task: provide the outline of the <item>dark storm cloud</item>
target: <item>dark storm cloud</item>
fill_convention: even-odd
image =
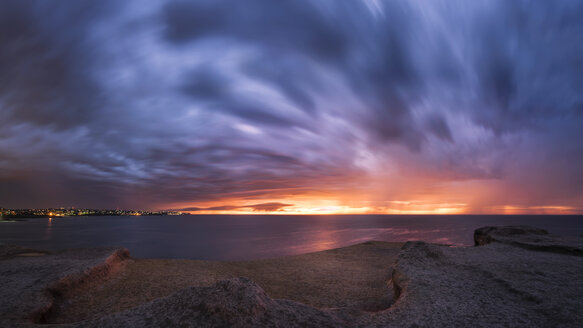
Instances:
[[[382,2],[382,18],[375,17],[360,2],[277,2],[259,1],[240,3],[226,1],[212,2],[172,2],[165,7],[166,39],[177,46],[205,41],[211,38],[228,40],[235,47],[248,45],[264,55],[246,62],[244,72],[273,86],[292,102],[315,117],[331,110],[323,106],[316,106],[311,91],[324,83],[310,67],[317,66],[333,71],[345,79],[351,91],[362,101],[365,111],[345,111],[337,114],[358,124],[367,132],[372,147],[393,143],[401,144],[416,152],[421,152],[428,139],[435,137],[450,145],[457,138],[473,137],[460,133],[452,116],[462,115],[468,117],[478,126],[483,126],[502,138],[504,134],[523,133],[525,137],[551,143],[544,133],[559,128],[561,119],[568,118],[583,123],[581,90],[583,86],[581,70],[583,24],[579,18],[583,8],[581,3],[562,1],[555,3],[509,2],[478,2],[472,7],[455,6],[453,2],[443,6],[401,2]],[[501,178],[513,172],[502,162],[506,146],[501,139],[490,141],[474,150],[466,147],[446,147],[440,161],[457,162],[446,175]],[[556,156],[570,157],[573,162],[582,160],[581,145],[577,139],[567,139],[563,141],[577,144],[576,149]],[[236,100],[223,106],[223,110],[236,107]],[[443,170],[443,163],[427,163]],[[548,161],[545,165],[552,171],[553,163]],[[233,109],[241,114],[245,110]]]
[[[241,206],[229,206],[229,205],[204,208],[196,207],[190,207],[179,209],[177,211],[188,211],[192,212],[201,211],[228,211],[240,209],[250,209],[254,211],[265,212],[278,211],[286,207],[293,206],[293,204],[288,204],[277,202],[270,202],[268,203],[264,203],[256,204]]]
[[[269,203],[265,203],[250,205],[246,206],[246,208],[251,208],[255,211],[278,211],[286,207],[293,206],[293,204],[288,204],[276,202],[271,202]]]
[[[277,87],[281,92],[284,95],[293,102],[301,109],[311,114],[317,109],[310,93],[316,91],[321,88],[314,76],[310,76],[310,72],[306,72],[301,64],[295,61],[290,61],[284,65],[280,65],[272,60],[272,56],[264,56],[264,58],[252,61],[244,68],[244,72],[250,76],[264,81],[269,84]]]
[[[233,94],[232,90],[231,82],[219,72],[206,67],[206,68],[197,69],[190,73],[185,80],[182,89],[183,93],[193,98],[194,100],[206,102],[209,107],[219,111],[223,111],[235,116],[257,123],[268,125],[287,127],[295,125],[303,126],[304,124],[292,116],[286,113],[277,113],[268,105],[262,104],[253,99],[249,99]]]
[[[165,17],[167,24],[165,35],[170,42],[179,45],[189,42],[202,41],[212,38],[224,38],[235,44],[249,44],[260,49],[261,55],[245,64],[245,72],[278,88],[283,94],[302,109],[310,113],[314,112],[314,102],[307,91],[317,89],[319,82],[308,67],[315,62],[319,66],[332,68],[339,71],[353,90],[362,97],[370,111],[353,119],[360,122],[381,141],[399,141],[414,149],[419,149],[424,134],[415,123],[404,98],[420,89],[416,70],[410,59],[408,41],[410,34],[406,17],[409,11],[400,4],[392,5],[386,11],[387,19],[373,21],[369,11],[361,2],[336,3],[330,2],[301,2],[291,1],[273,2],[260,0],[248,2],[216,1],[178,1],[169,3],[165,8]],[[264,124],[295,124],[281,120],[269,113],[269,109],[246,104],[239,104],[236,100],[225,104],[221,108]],[[185,90],[191,90],[193,85],[187,84]]]
[[[198,1],[194,2],[184,1],[180,2],[176,1],[170,2],[165,8],[165,13],[168,24],[166,31],[167,38],[173,42],[180,43],[188,42],[194,39],[218,37],[230,37],[247,40],[261,44],[267,44],[275,48],[280,52],[295,51],[299,48],[304,50],[323,59],[334,59],[344,54],[349,45],[341,33],[338,33],[338,27],[335,21],[328,20],[314,12],[317,8],[309,3],[303,5],[293,1],[285,1],[273,2],[261,0],[254,0],[243,3],[235,1]]]
[[[535,127],[543,121],[566,115],[570,115],[581,112],[581,99],[578,95],[583,88],[582,68],[583,52],[578,45],[582,40],[583,23],[579,18],[583,11],[583,4],[579,2],[560,1],[554,4],[522,2],[516,3],[501,3],[496,12],[498,16],[498,24],[489,24],[483,20],[475,29],[476,34],[475,63],[481,84],[482,105],[489,107],[476,112],[478,122],[496,131],[505,131],[527,127]]]
[[[183,88],[183,92],[195,98],[202,100],[207,100],[220,99],[228,96],[230,87],[228,79],[219,72],[214,71],[206,67],[202,67],[190,73]]]
[[[4,1],[0,8],[0,201],[26,206],[31,202],[40,204],[102,206],[164,206],[169,203],[215,202],[224,199],[245,199],[253,209],[282,209],[255,201],[268,195],[278,198],[315,190],[342,190],[350,177],[382,174],[386,162],[398,169],[420,175],[455,180],[503,180],[519,185],[529,180],[532,188],[552,185],[552,191],[536,196],[571,199],[583,193],[579,180],[583,177],[583,131],[583,3],[575,1],[474,1],[470,3],[413,1],[245,1],[203,1],[99,2]]]
[[[441,139],[453,142],[452,134],[448,125],[444,118],[440,116],[437,115],[430,117],[429,116],[426,122],[426,129],[431,132],[436,136]]]
[[[2,3],[0,13],[0,77],[0,96],[4,114],[18,121],[24,121],[42,125],[49,125],[61,129],[90,120],[103,104],[97,83],[92,76],[91,70],[95,60],[93,53],[96,44],[92,44],[88,31],[97,20],[110,12],[110,6],[105,2],[80,1],[56,4],[48,1],[7,1]]]

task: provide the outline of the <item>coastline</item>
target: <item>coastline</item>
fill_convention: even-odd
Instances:
[[[188,326],[270,326],[276,324],[290,326],[358,326],[381,325],[391,327],[407,327],[413,325],[452,326],[472,323],[476,326],[507,324],[515,326],[545,326],[557,322],[568,328],[582,319],[580,295],[583,291],[583,261],[581,240],[565,240],[539,229],[505,227],[475,232],[476,247],[451,247],[420,242],[394,243],[376,241],[325,251],[265,260],[230,262],[196,261],[192,260],[132,259],[126,250],[74,250],[51,252],[4,246],[0,254],[4,279],[12,284],[3,289],[4,309],[0,321],[7,325],[40,323],[71,324],[82,326],[160,326],[177,324],[190,317]],[[31,305],[27,303],[39,295],[47,298]],[[33,289],[18,290],[19,279],[21,287],[34,282]],[[502,310],[504,317],[491,317]],[[8,304],[17,310],[5,312]]]

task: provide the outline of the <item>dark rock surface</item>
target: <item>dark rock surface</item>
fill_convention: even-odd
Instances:
[[[56,252],[38,251],[11,245],[0,245],[0,327],[11,327],[17,324],[43,322],[50,313],[56,309],[59,296],[73,288],[102,279],[115,270],[122,263],[129,258],[129,252],[124,249],[79,249]]]
[[[404,246],[393,274],[394,289],[400,291],[399,297],[393,307],[378,316],[377,321],[387,322],[389,326],[402,327],[416,326],[452,327],[580,327],[583,317],[583,261],[581,257],[548,252],[539,252],[500,243],[494,243],[479,247],[467,248],[454,248],[432,245],[420,242],[411,242]]]
[[[494,242],[516,246],[532,250],[560,253],[577,256],[583,256],[583,240],[575,238],[566,238],[549,234],[546,230],[525,226],[507,226],[503,227],[483,227],[475,230],[474,235],[475,245],[485,245]]]

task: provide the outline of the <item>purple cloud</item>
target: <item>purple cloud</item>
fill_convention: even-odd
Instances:
[[[226,207],[244,202],[258,205],[257,210],[278,210],[289,204],[269,201],[311,195],[364,194],[371,202],[394,201],[429,195],[453,197],[456,184],[498,185],[499,191],[487,195],[478,190],[462,193],[461,202],[470,201],[481,207],[509,202],[527,206],[541,204],[575,205],[583,199],[583,131],[583,51],[581,46],[583,4],[569,1],[525,3],[502,1],[478,1],[462,6],[453,1],[430,3],[423,1],[379,1],[377,7],[363,2],[311,1],[157,1],[145,2],[79,1],[57,5],[42,1],[6,1],[0,4],[0,203],[4,207],[54,206],[188,208]]]

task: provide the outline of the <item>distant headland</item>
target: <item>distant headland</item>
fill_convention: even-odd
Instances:
[[[70,208],[64,208],[50,208],[28,209],[12,209],[0,208],[0,219],[9,218],[40,218],[61,217],[84,216],[125,216],[158,215],[162,216],[169,215],[184,215],[189,214],[178,211],[167,211],[169,210],[157,211],[131,210],[125,209],[102,209]]]

